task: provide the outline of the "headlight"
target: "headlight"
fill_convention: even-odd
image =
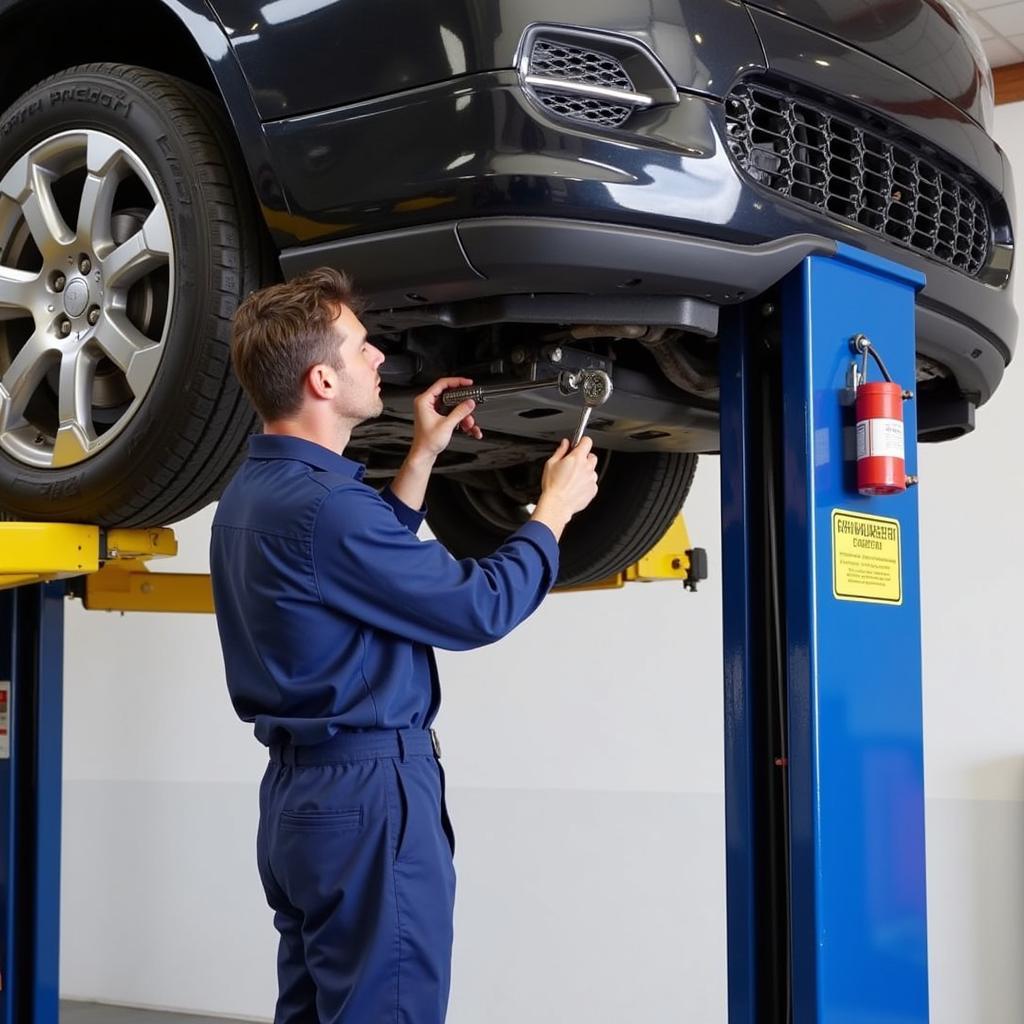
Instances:
[[[939,0],[955,20],[957,28],[978,64],[982,79],[982,113],[984,128],[991,130],[994,120],[994,84],[990,65],[979,37],[965,10],[958,0]]]

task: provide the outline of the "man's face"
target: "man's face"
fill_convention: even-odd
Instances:
[[[378,370],[385,358],[382,352],[367,341],[365,327],[348,307],[343,306],[340,314],[333,324],[333,329],[338,337],[338,353],[341,367],[338,371],[338,393],[334,403],[337,413],[342,418],[360,422],[380,415],[383,410]]]

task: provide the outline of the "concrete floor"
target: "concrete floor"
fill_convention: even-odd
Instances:
[[[60,1005],[60,1024],[242,1024],[227,1019],[108,1006],[92,1003],[63,1001]]]

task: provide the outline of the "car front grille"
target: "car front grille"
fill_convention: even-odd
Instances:
[[[552,39],[537,38],[530,52],[528,74],[552,81],[557,80],[635,93],[635,88],[623,64],[613,56],[580,46],[572,45]],[[632,107],[598,97],[560,91],[555,85],[533,88],[536,99],[547,109],[557,115],[606,127],[620,127],[634,111]]]
[[[951,159],[933,159],[918,149],[906,130],[872,117],[871,121],[832,109],[824,98],[819,102],[763,82],[746,80],[737,85],[725,100],[727,143],[734,160],[755,182],[818,209],[832,218],[854,223],[969,275],[976,275],[987,259],[991,234],[987,208],[977,192],[964,182],[965,174]]]

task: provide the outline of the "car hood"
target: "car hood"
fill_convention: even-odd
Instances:
[[[882,0],[868,3],[863,0],[747,0],[747,6],[766,10],[841,40],[885,62],[919,81],[988,128],[991,120],[991,74],[988,63],[964,14],[955,3],[944,0]]]

